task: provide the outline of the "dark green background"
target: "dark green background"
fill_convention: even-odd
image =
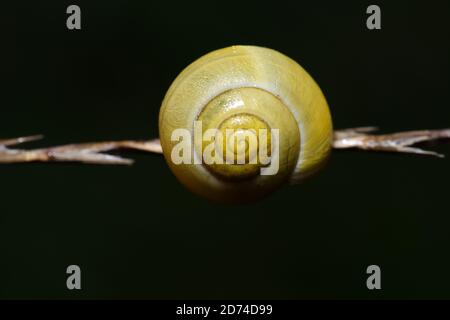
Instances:
[[[287,187],[259,203],[241,206],[228,206],[210,203],[185,190],[170,172],[162,156],[130,152],[126,154],[137,160],[133,167],[108,167],[73,164],[0,165],[0,298],[450,298],[449,159],[355,151],[335,152],[321,175],[303,185]],[[314,76],[328,99],[336,128],[378,124],[384,132],[401,130],[450,127],[449,90],[449,1],[403,1],[377,2],[382,8],[382,31],[370,31],[365,27],[367,2],[333,1],[209,2],[183,1],[73,1],[19,1],[12,7],[2,4],[1,76],[6,82],[1,88],[0,137],[7,137],[43,133],[47,139],[27,145],[33,147],[73,142],[157,137],[158,110],[163,96],[176,75],[192,61],[211,50],[235,44],[252,44],[274,48],[297,60]],[[367,291],[365,270],[370,263],[382,266],[382,291]],[[66,290],[66,266],[77,263],[82,269],[82,291]],[[82,31],[66,30],[66,7],[70,4],[82,6]],[[424,146],[450,156],[450,143]]]

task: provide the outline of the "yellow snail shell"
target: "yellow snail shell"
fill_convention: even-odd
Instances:
[[[325,162],[331,150],[332,138],[332,121],[327,103],[319,87],[309,74],[298,64],[288,57],[274,50],[255,46],[233,46],[208,53],[184,69],[171,85],[162,103],[159,118],[159,128],[161,144],[166,161],[177,178],[190,190],[209,199],[225,202],[245,202],[254,200],[269,194],[287,182],[296,183],[316,172]],[[202,159],[203,141],[194,138],[194,121],[201,121],[203,134],[207,129],[215,128],[223,132],[227,129],[256,132],[262,129],[278,129],[279,136],[278,152],[279,156],[279,169],[276,175],[261,175],[259,169],[264,166],[260,161],[255,164],[212,164],[214,165],[188,163],[176,164],[171,160],[171,153],[178,141],[172,141],[172,134],[175,129],[183,128],[192,133],[193,158]],[[269,132],[267,144],[271,145]]]

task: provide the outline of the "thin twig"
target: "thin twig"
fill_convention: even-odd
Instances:
[[[147,141],[130,141],[132,140],[88,143],[74,144],[45,148],[29,150],[15,149],[8,148],[8,146],[13,146],[21,143],[38,140],[44,137],[39,135],[38,136],[22,137],[14,139],[4,140],[0,140],[0,163],[46,162],[77,162],[95,164],[124,165],[129,165],[133,164],[133,160],[104,153],[105,152],[121,149],[129,149],[140,150],[145,152],[162,153],[161,145],[158,139]]]
[[[443,158],[444,155],[431,151],[425,150],[411,146],[418,143],[440,139],[450,138],[450,129],[410,131],[388,134],[375,135],[373,134],[368,134],[379,129],[376,127],[359,127],[361,128],[356,128],[334,131],[334,137],[333,148],[340,149],[355,148],[365,150],[391,152],[396,152],[416,154],[429,155]]]
[[[77,162],[93,164],[122,165],[131,165],[133,160],[114,155],[107,154],[106,152],[121,149],[131,149],[160,154],[162,150],[159,139],[155,139],[146,141],[136,141],[132,140],[86,143],[74,144],[45,148],[27,150],[21,149],[11,149],[10,147],[23,143],[42,139],[43,135],[37,135],[4,140],[0,140],[0,164],[34,162]],[[417,143],[439,139],[450,138],[450,129],[438,130],[431,130],[411,131],[389,134],[376,135],[368,133],[378,130],[376,127],[362,127],[342,130],[338,130],[334,132],[333,148],[338,149],[344,149],[355,148],[364,150],[409,153],[444,157],[444,155],[438,153],[417,148],[410,146]]]

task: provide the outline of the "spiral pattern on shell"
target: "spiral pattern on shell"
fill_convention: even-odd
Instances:
[[[233,46],[209,53],[192,63],[178,76],[169,89],[162,103],[159,120],[160,139],[166,161],[178,179],[192,191],[213,200],[229,202],[247,202],[261,197],[273,191],[286,182],[297,183],[318,170],[324,163],[331,149],[332,135],[332,123],[327,103],[319,87],[304,69],[293,60],[275,50],[253,46]],[[177,142],[172,139],[173,131],[181,128],[188,130],[191,134],[193,163],[174,164],[171,153]],[[214,154],[223,159],[223,163],[207,163],[203,153],[211,141],[216,146]],[[276,155],[279,167],[275,175],[261,175],[261,169],[271,165],[260,154],[266,154],[272,162]],[[200,136],[205,136],[209,129],[217,129],[225,141],[216,142],[217,135],[206,141],[198,136],[195,123],[201,123]],[[228,151],[236,155],[244,153],[245,163],[227,163],[225,155]],[[277,131],[278,137],[274,140],[273,131]]]

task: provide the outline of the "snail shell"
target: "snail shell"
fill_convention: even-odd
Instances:
[[[254,46],[233,46],[212,52],[198,59],[181,72],[170,87],[162,103],[159,118],[159,127],[161,144],[166,161],[175,175],[187,188],[200,195],[210,199],[225,202],[245,202],[255,200],[272,192],[285,183],[297,183],[314,173],[323,165],[331,150],[332,136],[332,121],[327,103],[319,87],[307,72],[296,62],[275,50]],[[228,129],[249,132],[277,129],[279,134],[275,150],[269,133],[266,141],[271,151],[277,150],[279,170],[273,175],[262,175],[260,169],[268,165],[258,160],[257,163],[205,164],[186,163],[175,164],[171,156],[173,149],[179,141],[173,141],[172,134],[176,129],[185,128],[191,133],[193,159],[203,159],[204,141],[195,139],[194,121],[201,121],[203,133],[212,128],[224,133]],[[246,149],[246,161],[250,153],[248,141],[241,146]],[[262,141],[257,140],[256,149],[260,148]],[[234,145],[234,151],[240,147]]]

